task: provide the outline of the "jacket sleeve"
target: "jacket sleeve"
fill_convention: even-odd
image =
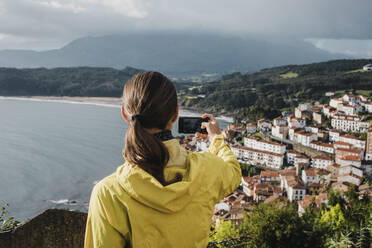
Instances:
[[[124,238],[120,232],[115,228],[115,224],[113,225],[109,215],[110,213],[114,213],[113,205],[110,201],[107,192],[105,192],[104,186],[98,184],[94,186],[92,191],[90,200],[87,220],[86,227],[85,237],[84,248],[122,248],[126,246],[126,242]]]
[[[209,147],[209,152],[213,154],[218,156],[221,160],[219,168],[219,175],[221,175],[221,180],[222,182],[220,190],[220,199],[228,195],[234,191],[240,184],[242,180],[241,168],[239,162],[227,143],[226,143],[222,134],[220,135],[216,135],[212,141]]]

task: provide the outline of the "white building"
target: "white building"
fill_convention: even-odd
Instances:
[[[311,112],[312,110],[312,106],[313,108],[312,104],[308,103],[302,103],[304,104],[299,104],[298,107],[299,110],[302,111],[307,111]]]
[[[354,156],[348,155],[350,156],[345,156],[341,158],[337,158],[336,156],[336,163],[342,166],[348,165],[352,165],[356,167],[361,168],[362,164],[361,163],[361,158],[358,156]]]
[[[353,147],[352,144],[345,142],[340,141],[336,141],[334,144],[334,148],[337,149],[339,148],[350,149]]]
[[[366,141],[360,139],[352,135],[348,134],[342,134],[344,135],[340,135],[338,139],[337,139],[334,141],[339,141],[351,144],[354,147],[358,149],[365,150],[366,146]]]
[[[322,110],[325,116],[329,117],[333,115],[333,114],[336,110],[336,108],[334,108],[325,104],[324,106],[323,104],[323,108]]]
[[[331,158],[326,156],[315,156],[313,157],[312,158],[312,167],[322,169],[326,169],[328,166],[333,164],[334,162],[335,161]]]
[[[299,200],[303,200],[306,193],[306,189],[304,185],[302,185],[299,181],[299,180],[294,179],[296,180],[291,180],[287,182],[288,187],[286,188],[287,194],[289,201]]]
[[[254,136],[249,136],[244,138],[244,146],[254,149],[259,150],[275,153],[280,154],[284,154],[286,151],[286,147],[285,145],[274,142],[270,142],[259,138]]]
[[[272,129],[272,125],[271,125],[270,121],[264,119],[260,119],[259,121],[258,119],[257,125],[259,130],[262,131],[270,131]]]
[[[361,177],[363,177],[363,170],[357,167],[350,165],[344,165],[339,168],[339,175],[350,173],[352,173]]]
[[[290,119],[289,117],[288,126],[290,128],[294,127],[297,128],[304,128],[306,125],[306,121],[305,119],[301,119],[292,117]]]
[[[312,168],[305,170],[302,171],[302,180],[306,187],[308,183],[324,184],[328,184],[330,182],[330,178],[331,174],[330,172],[324,169]]]
[[[304,165],[309,165],[310,163],[310,159],[306,156],[301,154],[301,155],[296,156],[294,160],[294,165],[296,166],[302,164],[302,165],[306,164]]]
[[[355,185],[358,186],[360,185],[363,179],[363,178],[359,176],[352,173],[348,173],[344,174],[340,174],[337,178],[337,182],[347,182]]]
[[[370,160],[368,161],[372,160],[372,128],[370,128],[368,132],[367,140],[366,149],[366,153],[365,160]]]
[[[287,138],[288,130],[288,126],[286,125],[275,125],[274,127],[273,125],[271,132],[273,136],[281,139],[285,139]]]
[[[256,133],[257,129],[257,128],[255,123],[249,123],[247,124],[246,125],[246,129],[247,133],[252,134]]]
[[[360,104],[360,100],[359,96],[349,93],[350,94],[345,94],[342,98],[342,100],[349,103],[350,104]]]
[[[343,105],[339,105],[338,111],[342,111],[344,114],[349,115],[355,115],[359,112],[363,111],[363,107],[359,105],[353,104],[354,105],[345,104],[341,104]]]
[[[333,141],[335,142],[339,140],[339,136],[343,133],[341,131],[335,130],[330,130],[329,133],[329,141],[333,142]]]
[[[294,150],[289,150],[291,151],[287,151],[287,163],[293,165],[294,165],[295,161],[295,158],[298,156],[302,156],[302,154]]]
[[[320,151],[332,154],[334,153],[334,144],[329,143],[325,143],[316,141],[312,141],[310,144],[310,147],[318,151]]]
[[[275,118],[273,122],[274,122],[274,126],[280,125],[278,126],[283,125],[287,125],[287,121],[285,119],[278,117],[276,118]]]
[[[305,131],[308,132],[315,133],[316,135],[319,131],[319,128],[318,127],[310,126],[305,126]]]
[[[254,149],[243,146],[232,146],[231,148],[233,152],[237,157],[238,159],[249,162],[253,162],[260,165],[275,169],[280,169],[283,165],[283,161],[284,155],[265,151],[259,150]]]
[[[366,102],[364,105],[365,111],[369,112],[367,113],[372,113],[372,101],[368,101],[370,102]]]
[[[329,96],[334,96],[335,94],[335,92],[327,92],[326,91],[325,96],[331,97]]]
[[[340,98],[333,98],[330,100],[330,104],[329,105],[334,108],[337,109],[338,109],[338,105],[343,103],[343,100]]]
[[[210,144],[209,140],[207,138],[203,138],[197,137],[196,140],[195,144],[197,152],[198,151],[208,151],[208,148]]]
[[[372,70],[372,64],[368,64],[364,66],[363,65],[363,70],[368,71]]]
[[[318,138],[317,134],[311,133],[307,133],[303,130],[299,130],[301,131],[296,131],[294,134],[293,141],[299,143],[304,146],[310,146],[310,144],[312,141],[316,141]]]
[[[279,171],[272,171],[266,170],[262,170],[260,174],[260,175],[262,182],[280,182]]]
[[[363,159],[364,155],[364,151],[360,149],[354,148],[337,148],[335,152],[336,158],[342,158],[346,156],[352,156],[357,157],[361,160]]]
[[[366,122],[362,122],[360,116],[354,115],[335,114],[331,120],[331,125],[333,128],[337,130],[341,130],[345,132],[366,132],[371,125],[371,123]]]

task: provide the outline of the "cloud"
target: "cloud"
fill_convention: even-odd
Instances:
[[[88,11],[92,13],[97,10],[103,7],[109,8],[110,10],[119,14],[125,16],[136,18],[142,18],[146,17],[147,13],[141,1],[142,0],[42,0],[32,1],[30,0],[30,3],[42,6],[47,8],[69,12],[76,14]]]
[[[47,8],[50,8],[64,11],[71,12],[75,14],[77,14],[85,11],[87,10],[83,7],[75,4],[76,3],[71,2],[63,1],[65,2],[59,1],[34,1],[35,4],[38,4]]]
[[[112,33],[151,32],[161,31],[200,32],[209,32],[222,34],[283,39],[304,39],[308,38],[329,39],[372,39],[372,19],[369,15],[372,11],[372,1],[366,0],[351,1],[347,0],[314,0],[310,1],[292,0],[235,0],[231,1],[221,0],[208,1],[192,0],[185,1],[181,0],[0,0],[0,33],[43,41],[55,41],[57,45],[76,38],[88,35],[103,35]]]
[[[351,57],[358,58],[372,58],[372,39],[368,40],[348,39],[308,39],[307,41],[314,45],[316,47],[323,50],[336,54],[343,54]]]
[[[98,0],[97,3],[112,8],[112,10],[122,15],[137,18],[143,18],[147,16],[147,12],[144,8],[143,3],[139,0],[106,0],[100,1]]]

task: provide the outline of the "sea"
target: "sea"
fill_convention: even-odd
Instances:
[[[0,97],[0,207],[7,203],[8,217],[15,217],[19,222],[31,218],[50,208],[57,208],[81,211],[87,212],[90,195],[93,186],[100,180],[115,171],[117,167],[124,163],[122,153],[124,138],[128,125],[121,117],[120,106],[112,104],[104,104],[56,100],[43,100],[24,98]],[[180,116],[200,116],[201,114],[181,109]],[[231,120],[224,118],[218,118],[221,128],[225,128]],[[178,135],[176,122],[173,134]]]

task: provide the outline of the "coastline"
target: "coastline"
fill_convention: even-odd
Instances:
[[[0,96],[0,99],[28,100],[39,101],[63,102],[70,103],[84,104],[97,105],[111,107],[121,107],[121,98],[117,97],[93,97],[71,96]],[[228,115],[222,115],[218,113],[214,112],[209,112],[214,115],[219,119],[232,123],[233,121],[233,117]],[[181,109],[187,111],[195,113],[202,113],[206,112],[202,109],[181,106]]]

